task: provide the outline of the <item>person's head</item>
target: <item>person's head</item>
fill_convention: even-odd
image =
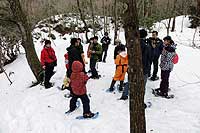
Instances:
[[[105,32],[104,35],[107,36],[108,36],[108,32]]]
[[[76,46],[79,45],[77,39],[78,38],[72,38],[70,43],[72,43],[70,44]]]
[[[163,38],[164,42],[163,42],[165,46],[171,45],[171,44],[173,41],[171,37],[172,36],[167,36]]]
[[[92,36],[90,39],[90,43],[93,43],[94,38]]]
[[[81,39],[79,38],[77,38],[78,45],[79,44],[81,43]]]
[[[48,48],[51,47],[51,41],[49,40],[45,40],[44,44],[45,42],[44,47]]]
[[[96,43],[98,42],[98,36],[94,36],[93,38],[93,42]]]
[[[116,39],[115,41],[115,45],[119,45],[121,42],[121,40],[120,39]]]
[[[140,37],[141,38],[146,38],[147,34],[147,31],[145,29],[141,29],[140,31],[139,29]]]
[[[156,39],[158,35],[158,32],[157,31],[153,31],[152,34],[152,38]]]

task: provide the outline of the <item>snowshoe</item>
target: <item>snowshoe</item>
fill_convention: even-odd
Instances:
[[[88,115],[78,116],[75,118],[78,120],[85,120],[94,119],[98,118],[99,114],[99,112],[95,112],[97,113],[92,113]]]
[[[174,98],[174,95],[172,94],[168,95],[167,93],[162,93],[160,90],[156,89],[152,89],[152,94],[154,94],[154,96],[159,97],[161,97],[169,99]]]
[[[151,77],[150,80],[153,81],[159,80],[159,77],[155,76],[157,77]]]

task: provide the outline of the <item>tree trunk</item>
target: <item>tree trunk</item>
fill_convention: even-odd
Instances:
[[[94,37],[96,33],[95,24],[95,19],[93,7],[93,3],[92,0],[90,0],[90,6],[92,18],[93,24],[93,33]]]
[[[30,24],[29,24],[26,16],[22,9],[21,4],[19,0],[8,0],[9,4],[12,14],[18,23],[19,25],[20,30],[22,34],[22,45],[24,48],[26,53],[26,57],[29,65],[33,73],[37,80],[38,81],[39,81],[39,77],[38,76],[42,69],[34,47],[31,31],[32,33],[31,28]]]
[[[175,16],[173,19],[171,32],[174,32],[175,30],[176,18]]]
[[[78,0],[77,1],[77,5],[80,15],[80,17],[84,24],[85,33],[87,42],[89,42],[88,33],[88,26],[85,20],[85,16],[81,9],[80,5],[80,1]]]
[[[174,10],[174,15],[173,19],[171,32],[174,32],[175,31],[176,17],[176,13],[175,15],[176,9],[177,0],[174,0],[174,7],[172,8],[174,8],[173,12]]]
[[[140,43],[138,30],[139,28],[139,23],[137,11],[136,2],[138,0],[127,0],[126,5],[127,5],[127,9],[123,15],[126,42],[128,47],[129,68],[128,73],[128,79],[130,87],[130,133],[146,133],[145,115],[144,104],[144,97],[145,91],[143,73],[142,60],[142,56]]]
[[[103,20],[104,24],[104,34],[106,32],[106,28],[105,15],[105,1],[103,0],[103,12],[104,22]]]
[[[117,22],[117,0],[114,0],[114,22],[115,28],[114,32],[115,30],[114,35],[114,42],[117,38],[118,25]]]
[[[168,22],[167,29],[167,35],[169,35],[170,27],[171,19],[170,17]]]

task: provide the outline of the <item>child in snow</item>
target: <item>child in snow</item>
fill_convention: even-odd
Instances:
[[[155,90],[157,94],[158,95],[166,97],[168,97],[169,81],[170,72],[173,70],[174,63],[173,65],[173,59],[176,54],[175,52],[175,48],[173,45],[172,47],[173,43],[173,42],[170,36],[167,36],[163,39],[164,41],[165,48],[164,46],[161,57],[161,61],[160,65],[161,71],[161,79],[160,88],[159,88]]]
[[[44,85],[46,89],[47,89],[53,86],[52,83],[49,82],[54,73],[53,71],[55,66],[57,65],[57,60],[54,49],[51,46],[51,41],[49,40],[45,40],[45,44],[43,50],[41,52],[41,57],[40,59],[42,67],[43,68],[45,72],[45,76]]]
[[[69,90],[70,90],[69,87],[70,80],[68,76],[67,78],[68,73],[67,75],[69,68],[69,64],[68,53],[67,53],[64,55],[65,59],[65,63],[66,71],[66,75],[63,81],[62,90],[68,89]]]
[[[112,92],[114,91],[114,86],[116,82],[116,81],[120,81],[120,83],[119,90],[122,91],[123,89],[123,84],[126,72],[127,72],[128,66],[128,56],[125,50],[125,46],[123,49],[120,50],[122,50],[117,56],[115,60],[116,68],[115,74],[110,86],[109,91]]]
[[[90,101],[86,93],[87,93],[86,86],[87,81],[89,78],[83,71],[83,65],[82,63],[78,61],[74,61],[72,64],[72,73],[70,79],[70,84],[72,91],[73,94],[71,99],[70,102],[70,112],[74,111],[76,108],[76,103],[78,98],[80,98],[82,102],[83,106],[83,117],[86,118],[90,118],[94,116],[94,112],[93,114],[90,110],[90,104],[89,106]]]

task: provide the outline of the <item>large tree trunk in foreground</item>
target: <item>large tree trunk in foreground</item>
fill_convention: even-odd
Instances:
[[[130,133],[145,133],[146,131],[145,117],[144,102],[144,96],[145,92],[144,85],[143,70],[142,63],[141,48],[140,43],[138,30],[139,24],[137,11],[136,4],[136,0],[127,0],[126,5],[127,3],[127,9],[123,15],[124,24],[126,41],[128,48],[129,67],[128,74],[128,79],[130,86]]]
[[[26,53],[26,57],[29,65],[33,73],[37,80],[38,82],[39,80],[39,76],[38,76],[42,69],[34,47],[34,45],[31,32],[31,27],[28,21],[27,17],[22,9],[21,4],[19,0],[8,0],[11,11],[14,18],[14,19],[18,22],[19,26],[22,36],[22,45],[24,48]]]

